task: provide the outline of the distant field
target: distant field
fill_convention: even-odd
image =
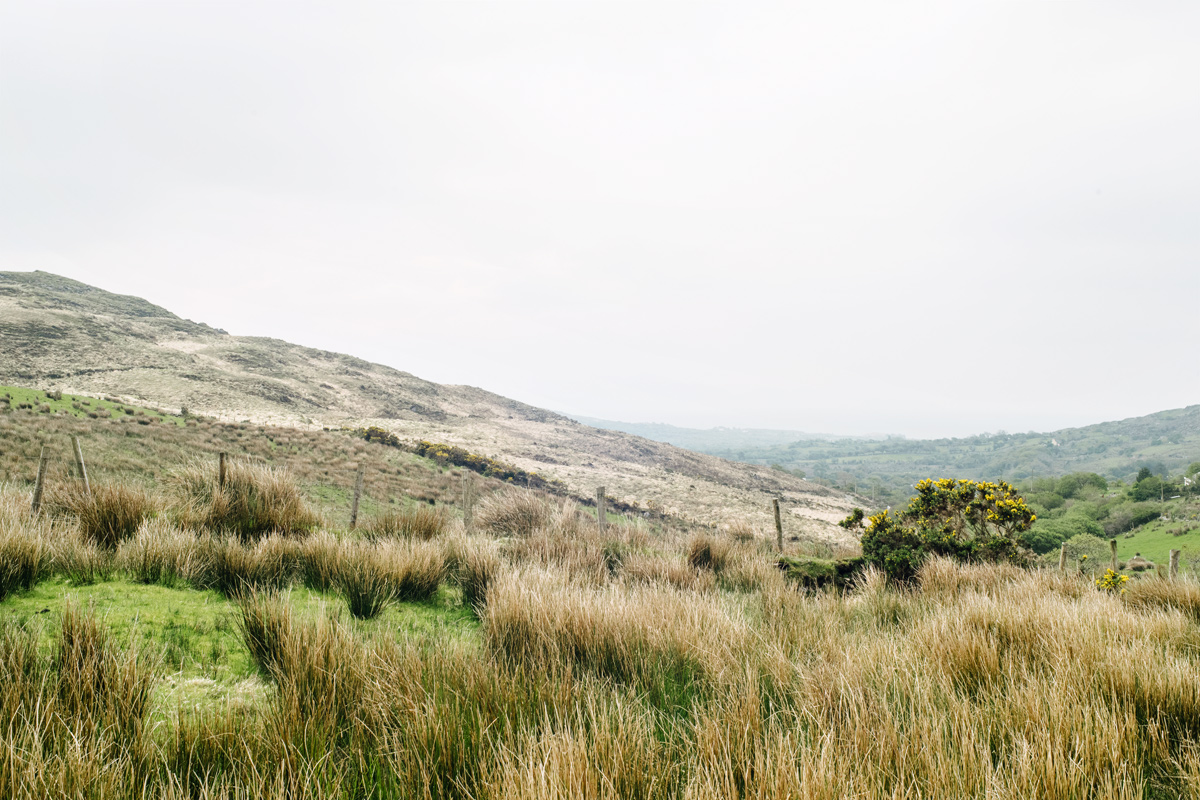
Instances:
[[[1170,549],[1181,549],[1181,559],[1184,565],[1190,565],[1194,569],[1200,570],[1200,505],[1194,502],[1185,504],[1177,502],[1170,504],[1168,511],[1172,516],[1171,521],[1154,521],[1140,527],[1131,535],[1121,535],[1117,537],[1119,558],[1125,560],[1139,553],[1144,557],[1157,563],[1167,564]]]

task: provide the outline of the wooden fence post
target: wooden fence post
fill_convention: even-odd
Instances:
[[[1169,555],[1169,575],[1170,579],[1175,580],[1178,576],[1180,552],[1180,549],[1171,549]]]
[[[44,482],[48,459],[45,452],[45,447],[43,444],[39,459],[39,463],[31,506],[31,514],[36,516],[39,511],[43,493]]]
[[[357,472],[352,504],[350,520],[350,530],[356,527],[359,507],[359,503],[362,490],[365,464],[360,462]]]
[[[1118,572],[1117,545],[1117,541],[1115,538],[1110,540],[1111,558],[1111,568],[1114,572]]]
[[[218,486],[223,488],[226,483],[226,452],[219,452]]]
[[[467,531],[471,530],[473,518],[473,504],[472,487],[467,478],[466,471],[462,476],[462,489],[464,526]]]
[[[78,436],[72,436],[73,447],[76,463],[83,485],[85,494],[90,495],[90,485],[83,456],[81,447]]]
[[[782,525],[779,498],[772,501],[773,507],[774,519],[777,536],[777,548],[782,554],[783,548],[783,529]]]
[[[605,487],[601,486],[596,489],[596,496],[597,518],[599,527],[602,532],[606,528],[606,502]]]
[[[1066,568],[1067,553],[1066,548],[1066,543],[1062,542],[1060,550],[1059,568],[1060,572],[1065,572]]]

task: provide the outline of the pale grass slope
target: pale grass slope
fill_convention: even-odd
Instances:
[[[439,385],[382,365],[272,339],[234,336],[178,317],[143,300],[114,294],[47,273],[0,273],[0,382],[85,394],[118,396],[131,402],[236,420],[297,426],[379,425],[402,436],[454,443],[565,482],[576,492],[589,497],[600,484],[614,497],[708,525],[750,520],[769,536],[771,497],[783,497],[789,535],[842,541],[843,532],[831,523],[845,516],[853,504],[844,495],[779,472],[704,455],[627,434],[588,427],[562,416],[472,387]]]

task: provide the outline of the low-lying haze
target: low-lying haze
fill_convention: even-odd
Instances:
[[[1194,360],[1200,222],[1200,10],[1184,4],[932,4],[426,3],[9,3],[0,6],[0,270],[44,269],[148,300],[238,334],[267,335],[362,356],[436,381],[473,384],[540,406],[610,419],[855,433],[884,430],[912,436],[1061,428],[1188,405],[1200,396]]]

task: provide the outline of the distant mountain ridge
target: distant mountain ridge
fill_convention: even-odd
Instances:
[[[844,516],[852,505],[842,493],[772,470],[717,458],[621,432],[590,427],[559,414],[473,387],[436,384],[402,371],[350,356],[259,337],[241,337],[180,317],[140,298],[118,295],[70,279],[42,272],[0,274],[0,383],[118,397],[144,405],[190,411],[223,419],[296,426],[378,425],[407,438],[448,442],[560,480],[585,497],[603,485],[609,495],[707,525],[746,518],[768,527],[771,497],[782,497],[789,514],[789,530],[799,534],[841,539],[844,534],[832,523]]]
[[[587,421],[730,459],[804,472],[808,476],[872,495],[871,487],[891,489],[900,494],[919,479],[934,476],[1017,481],[1034,476],[1062,475],[1072,472],[1095,472],[1111,479],[1129,480],[1144,466],[1156,473],[1178,473],[1200,458],[1200,404],[1127,419],[1041,433],[986,433],[964,438],[925,439],[817,436],[780,441],[789,432],[731,429],[696,431],[666,425],[613,423],[601,420]]]
[[[632,423],[589,417],[566,413],[569,417],[589,426],[610,430],[616,430],[671,444],[700,452],[710,452],[748,447],[768,447],[785,445],[798,441],[869,440],[887,438],[883,435],[848,436],[835,434],[811,433],[791,430],[724,427],[704,429],[681,427],[663,423]]]

